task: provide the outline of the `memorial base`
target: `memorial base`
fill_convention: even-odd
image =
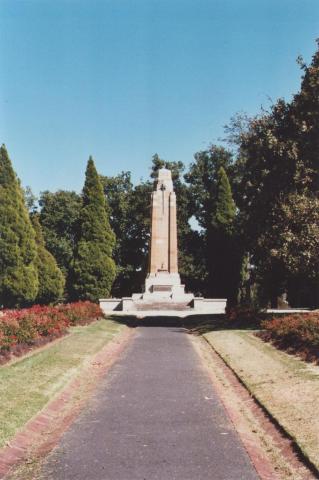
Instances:
[[[152,316],[157,315],[174,315],[181,316],[211,314],[224,314],[226,306],[226,299],[211,299],[196,297],[192,294],[183,293],[176,296],[172,295],[168,296],[155,292],[157,293],[147,293],[133,294],[132,297],[124,297],[121,299],[100,299],[100,307],[105,314],[134,315]]]

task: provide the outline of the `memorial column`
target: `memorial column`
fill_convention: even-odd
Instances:
[[[177,237],[177,222],[176,215],[177,217],[176,206],[176,196],[174,192],[171,192],[169,198],[169,273],[178,273],[178,258]]]
[[[158,215],[159,217],[159,205],[158,205],[156,192],[153,192],[152,195],[151,218],[151,225],[150,254],[150,258],[149,273],[157,273],[158,256],[157,247],[158,249],[157,240],[156,242],[158,236],[157,227],[159,220]]]

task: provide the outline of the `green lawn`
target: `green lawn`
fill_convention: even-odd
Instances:
[[[319,388],[319,367],[302,361],[295,357],[279,350],[269,344],[264,342],[248,331],[232,330],[211,331],[203,335],[206,339],[233,370],[241,379],[248,389],[296,442],[309,460],[319,469],[319,418],[318,414]]]
[[[81,327],[71,327],[69,335],[50,345],[9,365],[0,366],[0,448],[4,445],[16,432],[20,428],[41,409],[72,379],[80,372],[92,356],[97,352],[125,327],[110,320],[100,320],[87,326]]]

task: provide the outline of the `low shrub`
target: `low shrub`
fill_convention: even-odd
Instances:
[[[81,301],[74,303],[61,305],[57,308],[67,317],[71,325],[84,325],[89,323],[103,316],[103,314],[100,308],[97,304],[87,301]]]
[[[296,314],[290,315],[280,318],[274,318],[262,322],[262,326],[270,335],[274,339],[285,339],[289,342],[296,343],[305,343],[319,347],[319,313],[310,313],[308,314]]]
[[[265,330],[258,335],[266,341],[270,341],[279,347],[289,351],[297,353],[307,360],[319,360],[319,312],[308,312],[310,313],[285,315],[285,317],[275,317],[271,319],[263,321],[261,326]]]
[[[36,305],[32,307],[18,310],[3,310],[0,314],[0,355],[7,356],[11,352],[16,352],[23,353],[23,347],[27,350],[33,346],[42,344],[66,334],[69,326],[78,325],[84,325],[104,316],[99,306],[87,301],[55,306],[44,306]]]

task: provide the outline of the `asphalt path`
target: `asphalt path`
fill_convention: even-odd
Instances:
[[[132,342],[102,381],[96,393],[78,419],[64,435],[56,448],[46,459],[40,478],[48,480],[247,480],[255,480],[259,478],[211,383],[187,334],[183,329],[171,327],[138,327]]]

